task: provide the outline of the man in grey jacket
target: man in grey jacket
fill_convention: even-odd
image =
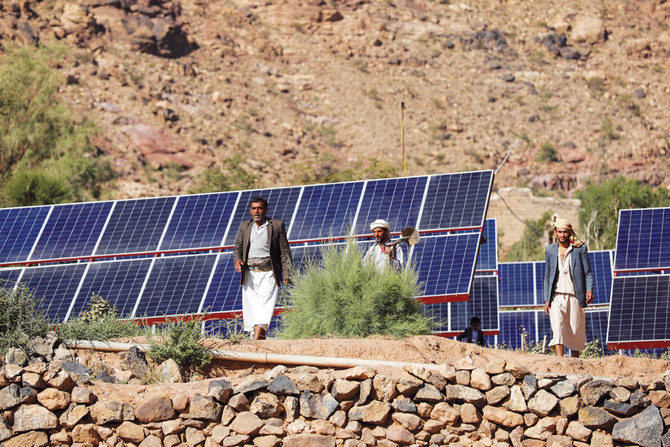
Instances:
[[[235,242],[233,256],[235,270],[241,273],[244,331],[253,332],[254,339],[264,339],[273,315],[280,284],[288,284],[293,265],[291,253],[284,224],[281,220],[273,219],[266,217],[268,210],[268,203],[263,197],[255,197],[250,200],[250,213],[252,218],[243,222],[240,226]]]
[[[578,357],[585,344],[585,331],[586,321],[584,308],[593,301],[593,286],[594,282],[589,259],[587,245],[582,241],[576,241],[574,231],[569,221],[558,218],[554,224],[554,235],[557,241],[545,248],[545,268],[544,287],[545,313],[550,316],[553,337],[548,346],[553,346],[558,356],[563,356],[564,347],[571,350],[572,357]]]

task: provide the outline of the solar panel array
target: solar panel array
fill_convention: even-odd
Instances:
[[[607,338],[608,349],[641,349],[658,348],[670,346],[670,276],[667,271],[670,267],[670,254],[667,248],[670,241],[670,208],[650,208],[621,210],[619,216],[616,253]]]
[[[469,297],[493,176],[492,170],[464,173],[220,193],[35,207],[0,209],[0,266],[17,266],[0,270],[0,277],[22,282],[35,290],[36,297],[47,297],[49,317],[55,322],[61,322],[85,309],[92,293],[101,295],[117,307],[121,315],[158,319],[165,316],[207,312],[228,318],[241,310],[241,292],[238,273],[233,270],[231,249],[240,223],[248,217],[249,199],[261,195],[271,204],[268,216],[284,220],[297,266],[305,256],[316,256],[314,245],[353,235],[362,244],[368,244],[369,222],[378,218],[388,220],[395,232],[412,225],[423,234],[413,254],[426,289],[423,299],[434,302],[465,299]]]

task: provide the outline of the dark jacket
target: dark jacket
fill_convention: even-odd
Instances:
[[[473,333],[472,327],[467,327],[462,333],[457,336],[457,341],[464,341],[468,343],[474,343],[480,346],[484,346],[484,342],[483,331],[480,329],[478,330],[477,339],[475,340],[472,339]]]
[[[586,292],[593,292],[594,279],[590,264],[587,246],[585,244],[580,247],[572,247],[570,258],[571,260],[570,270],[576,296],[581,307],[583,308],[587,306],[586,299]],[[558,278],[558,243],[554,243],[546,247],[545,252],[544,302],[551,301],[556,285]]]
[[[271,263],[277,285],[281,285],[283,280],[288,280],[292,271],[293,266],[292,257],[288,242],[284,223],[280,220],[267,218],[268,222],[268,235]],[[244,282],[248,268],[247,262],[251,229],[251,225],[254,225],[253,219],[248,219],[241,223],[234,245],[233,262],[239,260],[243,261],[240,284],[244,284]]]

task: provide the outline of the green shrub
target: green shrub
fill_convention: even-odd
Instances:
[[[548,241],[546,235],[549,228],[549,224],[551,217],[551,211],[546,211],[539,220],[527,220],[520,240],[513,244],[509,251],[502,256],[504,262],[518,262],[535,260],[539,261],[544,259],[544,251]]]
[[[243,160],[240,154],[224,159],[222,169],[214,168],[205,170],[195,181],[189,192],[192,194],[234,190],[251,189],[258,187],[258,176],[249,173],[241,167]]]
[[[380,272],[372,265],[362,265],[363,252],[351,241],[342,249],[332,246],[322,246],[322,262],[308,262],[301,272],[296,272],[287,296],[283,297],[284,303],[289,309],[283,315],[279,336],[283,338],[303,338],[319,336],[361,337],[377,334],[399,337],[420,334],[429,334],[432,325],[431,320],[420,313],[419,305],[413,297],[420,295],[417,272],[409,265],[399,273],[391,269]]]
[[[557,151],[552,143],[546,142],[541,145],[540,150],[536,158],[536,161],[541,162],[554,162],[558,161]]]
[[[87,340],[106,341],[114,338],[127,337],[135,337],[149,334],[149,330],[139,326],[136,322],[129,320],[119,320],[117,314],[117,309],[105,299],[94,293],[88,306],[78,317],[70,320],[68,322],[56,327],[57,332],[61,338],[71,340]]]
[[[33,294],[31,290],[21,284],[7,283],[0,281],[0,355],[4,356],[10,347],[23,348],[32,337],[45,336],[50,327],[48,319],[40,308],[41,302]]]
[[[600,340],[597,339],[587,342],[584,347],[580,352],[580,358],[599,358],[603,356],[603,353],[601,345]]]
[[[189,320],[182,318],[169,321],[169,322],[157,330],[157,337],[152,337],[150,344],[150,348],[148,355],[153,361],[160,363],[168,359],[173,359],[182,369],[188,373],[192,373],[210,364],[212,357],[211,353],[205,348],[201,346],[198,342],[201,338],[202,318]]]

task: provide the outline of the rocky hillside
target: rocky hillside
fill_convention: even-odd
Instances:
[[[511,148],[511,153],[496,180],[497,186],[530,186],[570,192],[600,174],[623,174],[656,185],[668,185],[670,141],[670,31],[670,2],[663,0],[580,2],[565,1],[441,0],[309,0],[100,0],[67,1],[0,0],[0,37],[24,45],[59,41],[72,49],[61,67],[65,77],[60,95],[79,115],[91,118],[101,131],[95,143],[102,154],[111,157],[120,176],[114,198],[184,193],[205,168],[226,166],[225,160],[241,154],[245,171],[258,175],[263,185],[285,185],[323,178],[333,171],[351,169],[353,177],[368,175],[387,161],[402,173],[401,126],[403,122],[408,175],[496,168]]]

